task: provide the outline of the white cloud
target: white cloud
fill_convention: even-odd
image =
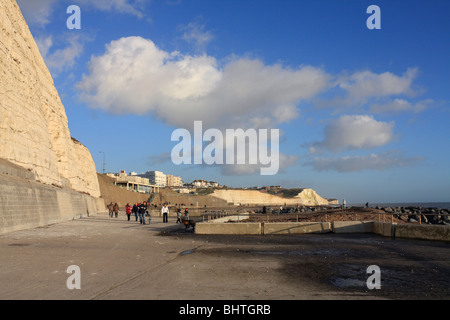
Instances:
[[[368,70],[355,72],[349,75],[344,75],[336,76],[328,92],[331,98],[321,99],[316,99],[315,104],[317,108],[329,108],[334,109],[334,112],[349,112],[350,109],[353,112],[360,112],[366,110],[367,104],[380,104],[379,100],[394,99],[400,99],[400,97],[417,95],[420,91],[413,87],[413,83],[418,74],[418,68],[408,68],[401,76],[390,72],[386,72],[378,74]]]
[[[281,105],[277,107],[272,111],[272,115],[278,124],[279,123],[289,122],[290,120],[295,119],[298,117],[299,113],[295,105]]]
[[[53,40],[51,35],[48,36],[44,38],[35,38],[35,41],[37,45],[42,57],[46,57],[49,51],[53,44]]]
[[[90,7],[103,11],[112,11],[120,13],[129,14],[133,15],[139,18],[143,18],[144,14],[143,10],[144,4],[149,1],[143,0],[97,0],[93,1],[89,0],[76,0],[71,1],[80,5],[80,6],[89,8]]]
[[[92,8],[103,11],[116,12],[126,14],[130,14],[142,18],[144,15],[143,9],[145,4],[149,0],[97,0],[93,1],[89,0],[66,0],[62,1],[52,0],[16,0],[28,24],[32,24],[40,26],[46,26],[51,20],[51,16],[54,12],[55,8],[61,9],[61,14],[66,14],[66,10],[69,5],[74,4],[81,6],[81,11]],[[61,4],[63,6],[57,6]]]
[[[199,56],[184,55],[178,52],[167,52],[160,49],[150,40],[139,37],[125,37],[107,44],[105,54],[92,58],[89,64],[89,74],[84,75],[78,86],[81,92],[81,98],[95,108],[102,108],[110,112],[144,114],[150,111],[171,125],[184,128],[192,127],[194,120],[203,120],[205,126],[227,128],[247,127],[250,119],[268,119],[272,126],[297,117],[296,107],[302,100],[314,97],[328,85],[329,75],[320,69],[308,66],[292,69],[286,68],[280,65],[265,65],[262,61],[243,58],[234,58],[221,68],[215,58],[204,54]]]
[[[365,102],[368,98],[375,97],[382,97],[396,95],[412,94],[414,92],[411,88],[412,82],[416,77],[418,72],[417,68],[409,68],[401,77],[389,72],[378,74],[368,71],[356,72],[346,79],[340,82],[339,87],[347,92],[349,100],[358,103]]]
[[[339,158],[316,158],[311,162],[306,165],[310,165],[318,171],[356,172],[367,170],[384,170],[395,167],[401,167],[415,165],[421,162],[423,159],[419,157],[410,158],[404,157],[399,151],[389,151],[379,154],[371,154],[367,156],[347,156]]]
[[[20,8],[22,13],[28,24],[33,24],[43,26],[50,22],[50,17],[53,11],[54,4],[58,1],[54,0],[17,0],[17,4],[18,4]]]
[[[211,31],[204,30],[206,25],[202,24],[198,19],[192,22],[191,22],[184,26],[179,26],[179,30],[184,33],[182,35],[182,39],[190,43],[195,45],[198,50],[204,50],[206,46],[214,37]]]
[[[64,39],[60,43],[66,44],[62,48],[52,49],[54,43],[52,35],[42,38],[36,38],[36,42],[41,54],[44,59],[46,64],[54,77],[58,76],[61,72],[69,70],[75,65],[76,59],[80,57],[84,49],[84,42],[86,38],[79,35],[72,34],[60,38]]]
[[[221,174],[229,176],[240,176],[245,175],[260,174],[260,167],[267,167],[260,164],[225,164],[220,166]],[[276,173],[281,173],[289,167],[296,165],[299,159],[299,156],[290,155],[286,155],[280,152],[279,157],[279,169]]]
[[[395,99],[384,104],[374,104],[370,106],[370,111],[374,113],[393,113],[406,112],[419,113],[429,108],[432,103],[435,102],[431,99],[423,100],[413,104],[406,100],[402,99]]]
[[[323,149],[333,152],[339,152],[344,150],[359,149],[365,149],[377,147],[384,145],[391,141],[393,138],[393,131],[394,123],[377,121],[372,116],[366,115],[344,115],[337,119],[331,121],[326,127],[324,131],[324,140],[322,141],[313,143],[310,149],[311,154]]]

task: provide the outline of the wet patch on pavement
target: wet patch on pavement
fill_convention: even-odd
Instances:
[[[186,238],[214,243],[216,248],[202,248],[193,252],[189,250],[187,254],[206,255],[216,257],[225,257],[230,261],[250,260],[256,271],[264,263],[277,262],[276,272],[281,280],[294,286],[309,281],[317,286],[340,292],[346,296],[367,296],[392,299],[450,299],[450,247],[446,243],[420,240],[389,239],[374,235],[292,235],[267,236],[195,235],[186,234]],[[371,275],[367,268],[373,264],[380,268],[381,289],[370,289],[366,282]]]

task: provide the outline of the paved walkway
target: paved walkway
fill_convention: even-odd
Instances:
[[[162,218],[154,217],[151,224],[142,225],[135,221],[127,221],[124,217],[110,218],[106,214],[17,232],[0,236],[0,299],[137,299],[244,300],[351,299],[382,299],[386,298],[415,299],[450,299],[450,247],[448,243],[427,241],[395,240],[374,235],[348,235],[326,234],[317,235],[241,236],[196,235],[175,222],[175,218],[169,218],[169,223],[162,223]],[[378,265],[381,270],[381,290],[369,290],[366,285],[368,265]],[[68,266],[77,265],[80,271],[80,289],[69,289],[66,282],[72,274],[66,273]]]

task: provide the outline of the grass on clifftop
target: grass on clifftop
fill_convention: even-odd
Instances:
[[[305,189],[301,188],[286,189],[280,188],[282,189],[270,190],[269,189],[268,193],[273,195],[280,196],[284,198],[292,198],[296,196]]]
[[[214,192],[214,188],[202,188],[200,189],[201,188],[197,189],[197,194],[199,195],[203,195],[212,194]]]

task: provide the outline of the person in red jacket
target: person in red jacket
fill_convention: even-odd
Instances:
[[[132,210],[132,208],[129,203],[127,203],[126,208],[126,210],[127,220],[130,221],[130,217]]]

